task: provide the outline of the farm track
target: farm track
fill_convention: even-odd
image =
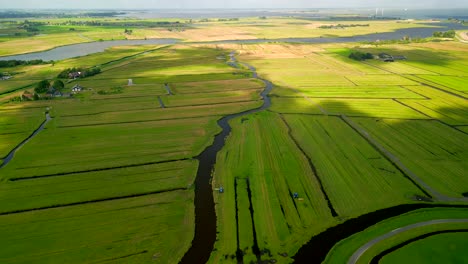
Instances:
[[[312,238],[311,240],[301,247],[297,254],[293,257],[296,263],[322,263],[331,249],[340,241],[364,230],[384,220],[410,212],[425,208],[464,208],[468,209],[468,205],[443,205],[421,204],[405,204],[397,206],[383,209],[360,216],[356,218],[350,219],[342,223],[328,229]]]
[[[80,174],[85,173],[96,172],[120,169],[138,167],[143,166],[161,164],[170,163],[174,162],[191,160],[189,159],[191,158],[183,158],[185,159],[168,160],[155,162],[151,162],[135,164],[119,166],[103,168],[87,170],[78,171],[72,172],[68,172],[52,174],[40,175],[25,177],[14,178],[10,178],[9,181],[21,181],[38,179],[54,177],[59,177]]]
[[[387,250],[384,251],[376,256],[371,260],[369,264],[378,264],[383,257],[407,245],[420,240],[436,235],[440,234],[453,233],[468,233],[468,229],[458,229],[454,230],[450,230],[433,232],[420,236],[414,238],[404,242]]]
[[[306,153],[304,149],[303,148],[292,134],[292,130],[282,114],[279,114],[281,119],[288,129],[288,132],[289,136],[293,141],[299,150],[302,152],[303,156],[307,159],[309,166],[312,170],[319,185],[322,193],[324,197],[327,202],[330,212],[333,217],[338,217],[338,214],[334,208],[329,197],[326,192],[321,179],[320,178],[318,172],[311,159]]]
[[[434,225],[440,224],[455,223],[468,223],[468,219],[439,219],[423,222],[417,223],[403,227],[395,229],[385,234],[375,238],[370,241],[361,247],[356,251],[354,253],[350,258],[346,264],[353,264],[357,263],[361,256],[370,248],[380,242],[384,240],[394,236],[416,228]]]
[[[252,72],[254,78],[264,82],[265,88],[261,94],[264,104],[258,108],[234,114],[227,115],[220,119],[217,124],[223,129],[215,138],[212,145],[207,147],[197,158],[199,162],[197,174],[195,181],[195,235],[190,248],[185,254],[180,262],[181,264],[204,263],[208,261],[213,250],[217,235],[216,214],[211,181],[212,174],[216,160],[217,153],[224,147],[226,138],[228,137],[232,129],[228,122],[235,118],[254,113],[270,108],[271,102],[268,96],[273,87],[272,83],[259,77],[258,76],[254,67],[244,63],[241,63],[245,66]],[[231,61],[236,64],[238,63],[234,56],[234,51],[230,55]]]
[[[49,114],[50,113],[46,113],[46,120],[40,125],[38,129],[37,129],[27,138],[18,145],[11,151],[9,153],[5,158],[4,156],[3,162],[0,166],[0,170],[1,169],[8,165],[11,161],[13,158],[17,150],[18,150],[32,139],[43,130],[49,121],[52,120],[52,119]]]
[[[0,213],[0,216],[7,215],[37,211],[46,210],[48,209],[61,208],[89,204],[101,202],[111,201],[124,199],[140,197],[157,194],[176,191],[183,191],[188,190],[185,188],[171,188],[173,189],[168,189],[156,191],[142,193],[129,195],[98,199],[69,203],[59,204],[41,207],[28,209],[18,210]]]

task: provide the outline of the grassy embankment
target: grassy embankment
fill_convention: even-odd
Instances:
[[[422,209],[383,221],[365,230],[339,242],[329,253],[325,263],[346,263],[355,251],[372,239],[385,234],[393,230],[417,223],[429,221],[437,219],[464,219],[468,218],[468,214],[465,209],[447,208],[439,208],[435,209]],[[387,249],[418,236],[437,231],[450,230],[462,228],[467,229],[467,224],[452,224],[440,224],[422,227],[402,233],[382,241],[373,246],[363,254],[358,263],[368,263],[375,256]],[[417,257],[420,254],[413,254],[420,251],[413,251],[413,253],[408,255]],[[435,258],[446,256],[445,254],[442,255],[431,255]],[[438,244],[436,248],[445,246],[443,244]]]

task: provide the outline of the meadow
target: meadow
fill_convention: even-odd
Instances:
[[[224,51],[204,48],[179,47],[163,48],[148,46],[135,48],[113,48],[103,53],[62,61],[52,65],[41,65],[41,71],[26,73],[31,79],[53,78],[63,69],[76,66],[101,65],[103,73],[92,77],[67,83],[63,92],[69,92],[77,83],[85,89],[71,98],[58,98],[51,100],[12,102],[0,105],[0,126],[2,130],[0,149],[3,156],[31,134],[46,119],[44,114],[47,108],[53,118],[39,134],[15,153],[13,160],[2,169],[0,190],[0,236],[12,238],[9,245],[3,244],[0,253],[0,261],[22,263],[47,263],[52,260],[73,263],[94,261],[115,262],[149,262],[153,260],[163,263],[173,263],[179,261],[188,249],[194,234],[194,182],[198,164],[197,156],[212,142],[214,135],[220,131],[216,121],[223,116],[256,108],[261,104],[260,91],[264,85],[250,78],[246,71],[233,68],[226,64]],[[182,94],[175,88],[170,95],[164,84],[180,87]],[[138,76],[132,86],[128,86],[128,79]],[[28,250],[18,259],[18,252]],[[158,99],[166,103],[163,109]],[[72,235],[74,242],[67,242]]]

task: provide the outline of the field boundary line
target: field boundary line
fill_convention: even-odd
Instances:
[[[417,176],[405,166],[404,166],[398,158],[392,154],[387,150],[379,143],[371,137],[369,133],[360,127],[345,115],[341,115],[341,119],[360,135],[367,141],[376,149],[388,160],[397,168],[415,185],[425,194],[429,197],[434,197],[419,185],[420,184],[428,188],[430,192],[432,192],[432,188],[424,182]]]
[[[278,114],[283,122],[286,126],[288,129],[288,134],[291,139],[295,144],[296,146],[301,152],[308,162],[309,166],[313,173],[320,187],[322,193],[327,203],[330,210],[330,212],[333,217],[337,217],[339,216],[335,209],[334,208],[332,203],[327,193],[326,192],[321,179],[320,178],[317,170],[311,159],[306,153],[305,151],[299,143],[294,137],[292,134],[292,130],[282,114]]]
[[[398,158],[390,152],[382,145],[376,140],[366,131],[353,121],[345,115],[340,116],[346,123],[363,137],[382,154],[412,182],[425,194],[430,197],[436,199],[436,201],[449,202],[464,202],[468,201],[468,197],[461,198],[451,197],[440,193],[434,189],[425,182],[418,176],[402,163],[399,158]]]
[[[145,196],[169,192],[178,191],[184,191],[189,190],[186,188],[170,188],[172,189],[167,189],[156,191],[146,192],[138,194],[127,195],[105,198],[76,202],[61,204],[47,206],[29,209],[25,209],[6,212],[0,213],[0,216],[8,215],[38,211],[50,209],[69,207],[88,204],[102,202],[118,200],[131,198],[135,198]]]
[[[102,168],[87,170],[78,171],[72,172],[68,172],[52,174],[41,175],[25,177],[10,178],[9,181],[21,181],[38,179],[43,178],[58,177],[79,174],[94,172],[106,171],[111,170],[128,168],[139,167],[151,165],[170,163],[192,160],[191,158],[183,158],[185,159],[167,160],[165,161],[151,162],[136,164],[127,165],[111,167],[106,168]]]

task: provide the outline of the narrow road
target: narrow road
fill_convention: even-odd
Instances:
[[[347,263],[349,264],[353,264],[357,263],[362,255],[370,248],[380,242],[391,237],[408,231],[416,228],[434,225],[452,223],[468,223],[468,219],[439,219],[423,222],[413,224],[403,227],[395,229],[370,241],[358,249],[349,259]]]
[[[14,156],[17,150],[18,150],[27,143],[39,133],[43,130],[49,121],[52,120],[52,119],[49,114],[50,113],[46,113],[46,120],[41,124],[39,128],[34,131],[31,135],[17,146],[5,157],[3,162],[0,166],[0,169],[3,168],[10,163]]]

